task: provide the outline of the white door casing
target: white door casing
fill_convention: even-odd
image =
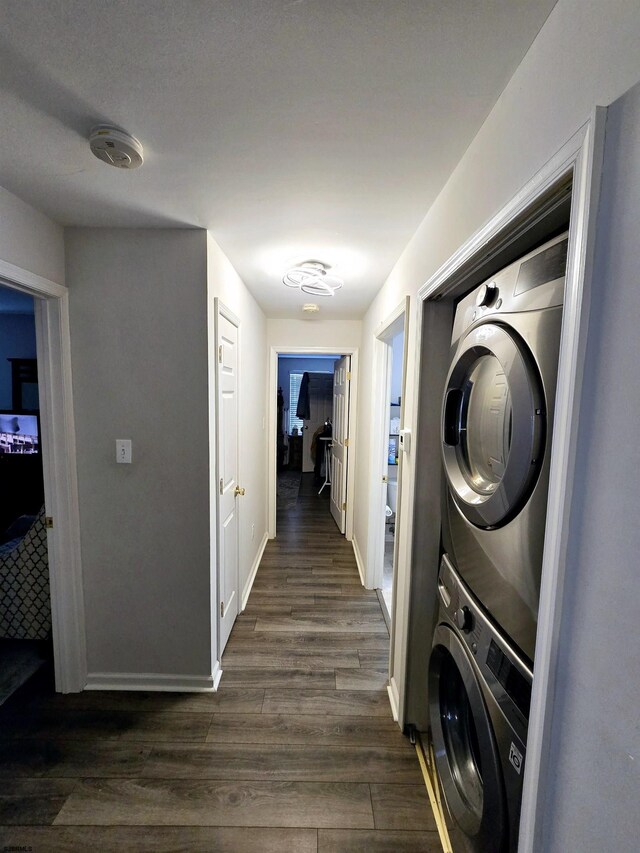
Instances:
[[[43,451],[43,469],[46,511],[54,520],[54,527],[48,533],[49,570],[50,574],[55,684],[56,690],[63,693],[78,692],[84,689],[87,680],[86,643],[80,543],[79,505],[76,466],[75,430],[73,412],[68,291],[65,287],[0,259],[0,278],[3,284],[36,297],[35,304],[36,335]]]
[[[222,655],[239,610],[239,533],[237,496],[238,478],[238,436],[239,422],[238,391],[238,340],[239,324],[237,319],[217,301],[216,320],[216,340],[218,351],[218,377],[216,418],[218,491],[217,499],[218,615],[218,656]]]
[[[377,328],[373,336],[373,372],[374,378],[371,401],[370,432],[371,436],[370,455],[370,492],[372,496],[369,506],[368,535],[368,559],[366,569],[365,586],[370,589],[381,588],[383,577],[385,522],[385,510],[387,501],[388,453],[390,404],[391,400],[392,340],[400,331],[404,331],[404,340],[402,382],[402,405],[400,409],[401,427],[404,427],[404,415],[406,400],[406,375],[408,334],[409,300],[407,295]],[[402,486],[403,452],[399,452],[397,486],[396,533],[399,533],[400,509]],[[397,550],[399,536],[396,535],[395,545]]]
[[[330,506],[332,515],[342,534],[345,534],[346,520],[347,483],[349,432],[349,402],[351,357],[347,355],[342,357],[335,365],[334,374],[333,407],[333,424],[331,450],[331,493]]]

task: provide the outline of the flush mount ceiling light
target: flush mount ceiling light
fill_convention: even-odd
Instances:
[[[330,265],[317,260],[307,260],[288,270],[283,277],[282,281],[287,287],[298,288],[305,293],[315,296],[333,296],[343,285],[343,281],[336,276],[328,273]]]

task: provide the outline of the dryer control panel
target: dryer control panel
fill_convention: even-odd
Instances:
[[[464,332],[472,325],[490,318],[495,321],[503,314],[532,311],[561,306],[563,302],[568,242],[568,234],[564,233],[541,246],[499,272],[462,298],[456,308],[452,337],[452,344],[456,343]]]

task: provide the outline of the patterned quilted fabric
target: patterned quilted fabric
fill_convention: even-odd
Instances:
[[[15,639],[47,639],[51,631],[51,613],[49,579],[47,536],[45,524],[45,511],[43,507],[25,536],[17,542],[10,542],[0,547],[0,637]]]

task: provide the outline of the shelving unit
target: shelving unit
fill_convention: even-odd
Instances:
[[[388,466],[397,466],[398,464],[397,460],[398,456],[398,445],[397,447],[398,439],[398,433],[389,433],[389,438],[396,438],[396,454],[395,461],[388,461]],[[401,409],[401,403],[395,403],[391,402],[390,407],[393,414],[393,408]]]

